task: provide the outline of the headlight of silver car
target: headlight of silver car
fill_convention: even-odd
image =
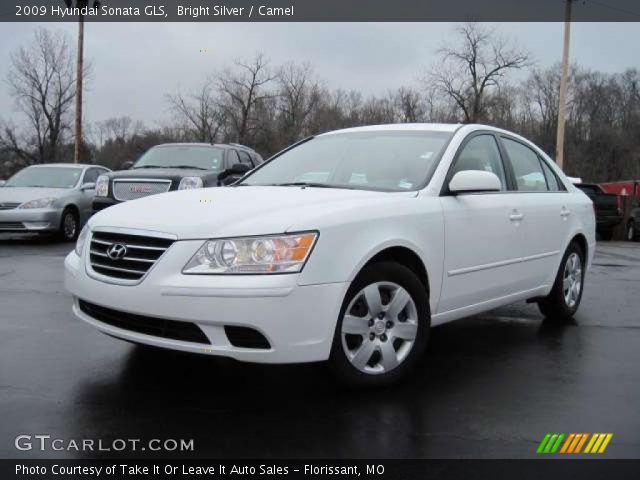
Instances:
[[[318,237],[318,232],[304,232],[292,234],[234,238],[211,240],[205,242],[186,265],[182,271],[186,274],[256,274],[295,273],[301,271]]]
[[[76,242],[75,251],[78,256],[82,257],[85,242],[88,234],[90,230],[87,224],[82,229],[78,237]]]
[[[106,175],[100,175],[97,179],[95,189],[95,196],[100,197],[108,197],[109,181],[109,177]]]
[[[18,206],[18,208],[23,209],[45,208],[49,208],[53,206],[53,205],[57,198],[50,197],[48,198],[43,198],[25,202]]]
[[[181,179],[178,190],[195,189],[203,187],[203,180],[199,177],[185,177]]]

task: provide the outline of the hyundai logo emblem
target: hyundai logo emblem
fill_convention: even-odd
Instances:
[[[127,251],[127,247],[122,244],[113,244],[109,246],[106,252],[108,257],[113,260],[117,260],[121,259],[126,255]]]

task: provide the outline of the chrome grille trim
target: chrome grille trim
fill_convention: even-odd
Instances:
[[[26,228],[22,222],[0,222],[0,230],[26,230]]]
[[[121,229],[99,230],[93,232],[89,241],[90,245],[87,254],[87,271],[90,276],[105,282],[126,285],[134,285],[140,283],[173,243],[176,240],[174,236],[158,234],[154,232],[142,232],[134,231],[123,233]],[[107,254],[109,247],[118,244],[123,245],[127,248],[122,258],[114,259]]]
[[[8,202],[3,202],[5,203],[0,203],[0,210],[11,210],[16,208],[22,203]]]
[[[116,200],[123,202],[169,191],[171,184],[171,180],[135,178],[137,179],[113,179],[113,195]],[[142,189],[146,191],[137,192],[132,189]]]

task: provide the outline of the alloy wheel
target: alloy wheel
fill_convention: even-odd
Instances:
[[[582,287],[582,261],[579,255],[574,251],[566,260],[563,278],[563,292],[565,303],[569,308],[573,308],[579,300]]]
[[[416,305],[410,294],[400,285],[390,282],[376,282],[367,286],[357,293],[348,306],[342,319],[341,336],[343,350],[351,364],[360,371],[369,374],[380,374],[389,372],[401,364],[408,356],[415,342],[418,330],[418,314]]]
[[[65,239],[74,239],[77,229],[77,222],[75,216],[70,212],[65,214],[63,222],[63,231]]]

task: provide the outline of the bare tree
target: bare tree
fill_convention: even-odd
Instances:
[[[313,68],[308,64],[299,65],[294,63],[288,63],[280,68],[278,79],[278,94],[279,98],[278,109],[282,130],[287,144],[295,142],[308,134],[308,121],[312,112],[318,105],[320,101],[321,89],[319,83],[314,77]]]
[[[499,86],[509,72],[520,69],[528,65],[530,56],[524,51],[510,45],[507,40],[498,36],[493,30],[476,23],[467,23],[455,29],[461,40],[460,45],[443,47],[439,50],[440,62],[431,69],[427,76],[426,81],[434,86],[441,94],[451,98],[461,113],[465,122],[472,123],[482,120],[484,114],[483,103],[489,90]]]
[[[217,96],[215,90],[215,83],[211,80],[206,80],[199,89],[197,93],[190,94],[186,96],[180,92],[167,96],[167,100],[172,111],[175,114],[179,121],[185,124],[187,131],[191,133],[195,140],[200,142],[215,143],[224,124],[225,119],[224,110],[220,108]]]
[[[399,113],[399,121],[406,123],[413,123],[423,121],[425,116],[425,107],[420,95],[419,92],[411,87],[400,87],[393,96],[393,100]]]
[[[64,133],[69,127],[68,113],[73,104],[75,92],[75,82],[73,64],[73,52],[65,35],[59,32],[55,33],[40,27],[35,33],[34,41],[28,46],[20,48],[11,55],[11,69],[7,76],[9,91],[14,99],[16,107],[26,117],[29,133],[25,135],[18,134],[16,128],[5,124],[0,137],[0,145],[5,147],[31,162],[40,163],[55,161],[58,157]]]
[[[249,137],[259,126],[252,116],[258,105],[274,95],[265,88],[277,77],[272,72],[263,54],[259,53],[250,62],[236,61],[233,68],[225,71],[218,79],[218,86],[221,96],[220,105],[232,130],[230,134],[234,140],[240,143],[249,143]]]

